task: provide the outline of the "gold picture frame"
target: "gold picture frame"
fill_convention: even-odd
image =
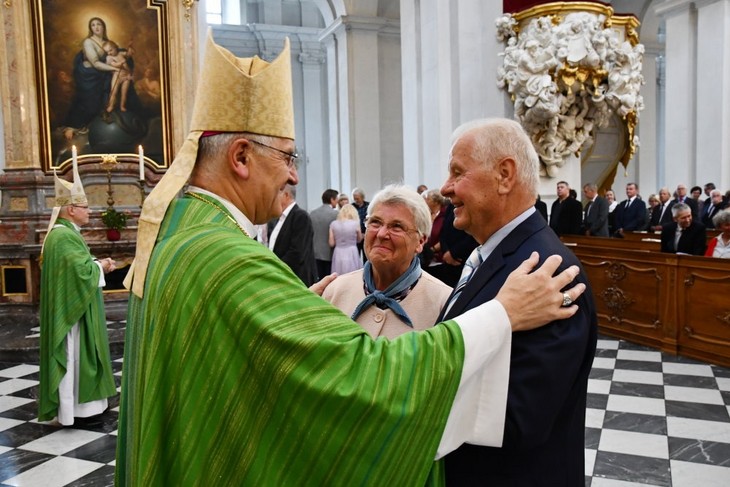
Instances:
[[[170,102],[168,24],[167,2],[163,0],[76,0],[72,2],[53,0],[32,0],[32,16],[39,113],[41,167],[46,173],[63,169],[71,162],[72,146],[76,146],[80,159],[100,154],[137,155],[142,145],[147,167],[161,172],[168,167],[173,153]]]

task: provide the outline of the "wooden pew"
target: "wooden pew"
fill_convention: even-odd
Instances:
[[[657,348],[669,353],[682,355],[725,366],[730,366],[730,260],[670,254],[659,252],[659,243],[640,239],[615,239],[575,236],[564,236],[563,240],[581,260],[592,287],[596,303],[601,333]]]

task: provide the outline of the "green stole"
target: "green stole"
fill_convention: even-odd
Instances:
[[[261,244],[245,236],[215,199],[207,198],[209,204],[187,197],[175,201],[168,209],[152,256],[143,300],[130,295],[116,465],[116,485],[144,486],[161,485],[240,485],[263,486],[308,485],[425,485],[434,464],[433,460],[462,374],[464,346],[459,326],[453,321],[419,333],[407,333],[394,340],[374,339],[340,311],[307,289],[286,265]]]
[[[47,234],[42,258],[40,309],[40,354],[39,421],[48,421],[57,416],[59,403],[58,386],[67,369],[66,336],[77,322],[80,330],[80,342],[78,402],[83,403],[116,395],[116,387],[112,371],[102,293],[98,285],[101,269],[94,262],[87,245],[72,223],[64,219],[58,219],[56,223],[64,226],[53,229]]]

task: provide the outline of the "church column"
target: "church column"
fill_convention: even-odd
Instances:
[[[478,0],[466,0],[458,2],[445,2],[437,0],[403,0],[401,4],[401,38],[402,54],[404,153],[404,176],[410,184],[424,183],[430,187],[440,187],[447,174],[447,161],[452,131],[461,123],[478,118],[512,116],[508,98],[497,88],[495,74],[500,58],[496,54],[504,49],[499,45],[493,29],[484,27],[494,25],[494,20],[502,14],[502,2],[485,2]]]
[[[32,39],[30,2],[15,1],[5,6],[0,3],[0,50],[3,54],[3,61],[0,65],[0,99],[2,104],[4,143],[5,169],[40,168],[40,147],[37,141],[40,137],[40,132],[37,114],[36,82],[34,66],[34,50],[28,48],[27,39]]]
[[[495,35],[494,22],[502,13],[501,2],[486,2],[482,0],[462,0],[455,3],[455,16],[457,24],[454,34],[457,47],[458,61],[453,68],[458,84],[455,88],[457,95],[457,125],[475,119],[489,117],[511,117],[513,110],[508,96],[497,86],[495,74],[502,63],[502,58],[497,54],[503,51],[503,46]]]
[[[726,189],[730,187],[730,140],[727,135],[730,131],[730,44],[727,39],[730,34],[730,0],[695,2],[698,8],[697,15],[697,69],[690,72],[696,77],[695,83],[696,125],[696,155],[693,162],[695,171],[693,180],[686,182],[691,185],[696,184],[701,186],[708,182],[714,182],[718,188]]]
[[[377,26],[365,24],[357,25],[347,20],[346,28],[348,35],[347,51],[348,63],[347,103],[346,112],[351,124],[349,133],[351,162],[351,186],[362,187],[369,196],[381,186],[380,169],[380,135],[377,129],[377,122],[380,118],[379,107],[379,76]]]
[[[316,208],[321,203],[320,194],[330,186],[329,167],[325,152],[327,144],[327,133],[323,132],[325,101],[322,91],[322,69],[325,57],[318,47],[316,50],[306,50],[300,53],[298,59],[302,66],[303,114],[303,128],[297,136],[297,144],[302,144],[304,160],[300,162],[300,167],[306,165],[307,183],[306,194],[297,195],[303,202],[306,196],[307,208]]]
[[[657,6],[657,13],[665,18],[666,30],[666,71],[665,154],[666,183],[671,188],[681,182],[690,185],[695,179],[694,170],[696,147],[696,101],[693,94],[696,93],[695,76],[696,70],[695,55],[697,51],[696,13],[690,0],[671,0]]]
[[[386,132],[393,132],[391,117],[400,119],[400,109],[393,109],[393,104],[400,106],[400,92],[399,77],[391,75],[391,71],[397,74],[400,70],[397,41],[393,48],[393,37],[398,31],[397,22],[382,18],[340,16],[323,33],[321,38],[328,46],[328,63],[334,56],[334,79],[331,75],[328,80],[331,90],[335,81],[336,97],[330,96],[330,103],[335,102],[337,109],[336,117],[330,117],[330,141],[340,137],[339,155],[332,154],[333,164],[339,162],[341,190],[350,190],[354,187],[361,187],[368,197],[392,179],[391,175],[396,174],[399,180],[401,172],[402,139]]]
[[[331,172],[331,186],[337,188],[341,192],[348,192],[352,189],[350,185],[350,173],[349,136],[349,118],[346,110],[347,104],[347,58],[346,53],[347,37],[343,24],[336,24],[326,30],[320,38],[326,48],[327,64],[328,124],[328,136],[330,143],[329,156]]]
[[[401,1],[401,17],[403,24],[401,39],[403,66],[403,89],[404,171],[407,182],[412,185],[422,183],[430,187],[439,187],[446,175],[443,162],[448,154],[450,135],[453,129],[452,84],[454,73],[451,63],[452,45],[451,41],[452,7],[449,2],[434,0],[415,1]]]
[[[644,84],[641,88],[641,92],[644,102],[644,109],[640,114],[640,118],[637,129],[640,140],[640,145],[629,168],[636,167],[636,175],[632,175],[632,180],[640,184],[640,192],[645,198],[652,193],[656,193],[658,189],[665,185],[665,174],[663,165],[664,157],[664,138],[662,129],[664,125],[664,107],[666,103],[664,95],[665,81],[664,77],[665,55],[665,27],[663,21],[651,9],[643,17],[641,21],[641,41],[645,48],[642,66],[642,72],[644,79]]]

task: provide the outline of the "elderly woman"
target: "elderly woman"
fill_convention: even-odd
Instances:
[[[452,289],[420,269],[418,255],[422,250],[431,229],[431,214],[425,200],[413,190],[399,185],[389,185],[374,196],[368,208],[364,241],[364,250],[368,260],[363,269],[338,278],[325,289],[323,297],[348,314],[374,338],[382,336],[392,338],[409,331],[426,329],[434,325],[441,309],[450,295]]]
[[[705,255],[710,257],[730,259],[730,211],[728,208],[717,213],[712,220],[715,227],[722,232],[709,242]]]

